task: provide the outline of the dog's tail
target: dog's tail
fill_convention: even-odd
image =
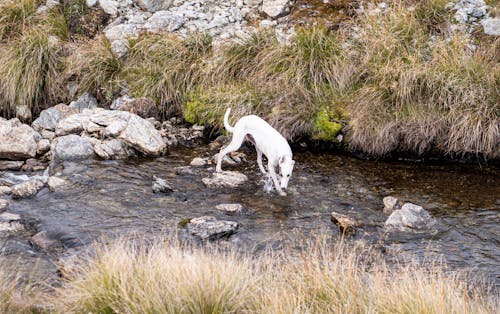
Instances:
[[[230,112],[231,112],[231,108],[228,108],[225,113],[224,118],[224,126],[227,131],[231,133],[233,133],[234,129],[234,127],[231,127],[228,120]]]

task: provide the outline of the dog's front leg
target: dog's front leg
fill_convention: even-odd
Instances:
[[[269,172],[276,188],[277,192],[282,196],[286,196],[286,193],[281,189],[277,175],[275,169],[275,165],[273,165],[271,161],[268,161],[268,166]]]

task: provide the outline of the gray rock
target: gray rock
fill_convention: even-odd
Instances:
[[[138,36],[140,30],[136,25],[132,24],[120,24],[112,26],[106,28],[104,32],[107,39],[111,42],[113,42],[117,40],[123,40],[131,37],[135,37]]]
[[[10,195],[12,191],[11,187],[7,186],[0,186],[0,196],[5,195]]]
[[[47,168],[47,165],[40,161],[40,160],[33,158],[29,158],[31,159],[27,159],[25,163],[22,167],[22,171],[28,172],[35,171],[43,170]]]
[[[37,136],[41,136],[33,130],[30,126],[23,124],[17,119],[7,120],[0,118],[0,159],[20,160],[35,157],[37,146]]]
[[[104,12],[110,15],[115,16],[117,15],[118,11],[119,4],[118,1],[110,0],[99,0],[99,4],[101,8],[102,8]]]
[[[35,195],[43,188],[44,184],[42,181],[38,180],[32,180],[17,184],[13,186],[12,187],[12,197],[15,199],[27,198]]]
[[[8,209],[10,205],[9,201],[4,199],[0,199],[0,213],[2,213]]]
[[[231,171],[224,171],[222,172],[217,172],[213,174],[211,178],[203,178],[202,181],[207,187],[229,187],[234,188],[239,186],[243,184],[248,180],[247,176],[239,172]]]
[[[400,209],[401,206],[398,199],[394,197],[390,196],[388,196],[383,198],[384,207],[383,211],[384,213],[389,214],[396,210]]]
[[[53,160],[58,162],[63,161],[67,161],[82,160],[92,158],[94,155],[94,151],[92,146],[87,138],[84,138],[73,134],[63,136],[56,139],[52,144]]]
[[[16,161],[0,160],[0,171],[7,170],[20,170],[21,168],[24,163],[23,161]]]
[[[32,127],[39,132],[44,130],[53,131],[55,130],[60,120],[67,116],[72,114],[77,113],[78,109],[73,109],[64,104],[60,104],[42,111],[37,119],[32,123]]]
[[[171,5],[173,1],[174,0],[136,0],[138,4],[142,9],[150,12],[154,12],[168,9]]]
[[[190,162],[190,166],[193,166],[198,167],[207,165],[207,158],[203,158],[197,157]]]
[[[118,138],[120,139],[129,146],[132,147],[138,151],[143,153],[148,156],[159,156],[165,150],[166,146],[159,132],[155,129],[153,125],[147,121],[134,114],[130,114],[130,118],[126,128],[121,133]]]
[[[159,178],[155,176],[154,175],[152,185],[152,189],[154,193],[169,193],[173,191],[175,191],[174,190],[171,185],[167,182],[167,180]]]
[[[50,141],[47,139],[41,139],[37,144],[37,151],[36,151],[38,155],[42,155],[46,153],[50,150]]]
[[[77,100],[70,103],[69,108],[76,109],[80,112],[81,112],[85,109],[90,109],[97,108],[98,104],[96,98],[89,93],[87,92],[80,96]]]
[[[53,192],[57,190],[66,185],[66,180],[63,179],[58,177],[52,176],[48,178],[47,184],[50,191]]]
[[[15,107],[16,113],[16,117],[22,121],[26,122],[31,121],[32,117],[32,115],[31,108],[26,105],[19,105]]]
[[[214,217],[210,216],[202,216],[204,217],[195,218],[191,219],[189,223],[186,226],[189,232],[193,235],[203,240],[215,240],[220,238],[227,237],[235,233],[239,226],[237,222],[229,221],[218,220]]]
[[[127,54],[128,50],[128,42],[124,39],[120,39],[113,41],[111,44],[111,48],[118,58],[122,58],[123,57]]]
[[[432,227],[436,222],[427,211],[420,206],[410,203],[405,203],[400,210],[395,210],[389,217],[385,223],[385,227],[397,229],[402,231],[415,230],[426,230]]]
[[[187,166],[179,166],[174,168],[177,175],[191,175],[195,174],[195,173],[191,167]]]
[[[155,33],[163,31],[169,32],[173,32],[181,28],[185,24],[186,20],[182,15],[168,11],[157,11],[150,17],[144,25],[144,28],[151,32],[155,32]]]
[[[113,159],[124,159],[128,157],[134,155],[129,152],[124,144],[120,140],[116,139],[106,140],[102,141],[102,142],[96,139],[90,139],[91,143],[93,147],[95,153],[101,158],[106,160]]]
[[[55,249],[62,248],[62,244],[59,240],[51,238],[47,232],[46,231],[42,231],[32,236],[31,241],[31,243],[35,246],[44,250],[51,250]]]
[[[272,18],[276,18],[286,13],[290,2],[289,0],[263,0],[262,7],[262,11]]]
[[[14,232],[19,231],[23,229],[23,226],[20,221],[21,219],[20,215],[6,212],[0,214],[0,232]]]
[[[246,209],[242,204],[236,203],[230,203],[226,204],[220,204],[216,205],[216,209],[230,215],[236,214],[240,214],[251,213],[251,210]]]
[[[489,18],[481,21],[485,34],[495,36],[500,36],[500,18]]]

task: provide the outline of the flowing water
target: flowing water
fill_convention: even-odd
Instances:
[[[365,223],[365,227],[355,234],[355,238],[381,243],[386,251],[397,252],[401,258],[422,258],[432,253],[441,254],[452,268],[471,270],[491,280],[498,290],[500,286],[500,171],[499,167],[485,168],[475,165],[366,161],[343,155],[303,152],[295,154],[296,163],[287,198],[264,192],[266,178],[261,178],[255,160],[255,154],[248,150],[248,161],[239,166],[224,166],[225,170],[237,170],[249,175],[250,181],[239,189],[207,189],[200,179],[211,174],[213,166],[198,168],[191,174],[176,175],[175,167],[188,165],[191,159],[198,156],[209,156],[206,147],[174,149],[169,156],[155,159],[141,159],[122,161],[95,161],[65,164],[61,176],[69,182],[62,191],[52,192],[44,189],[34,198],[11,202],[11,212],[19,213],[33,225],[34,229],[56,234],[69,247],[86,244],[101,237],[113,237],[132,233],[145,236],[159,236],[173,231],[182,219],[210,215],[221,219],[237,221],[240,225],[237,233],[225,242],[241,248],[257,249],[270,245],[279,247],[277,239],[293,236],[298,229],[303,237],[313,237],[322,232],[334,238],[339,236],[338,228],[330,222],[330,212],[335,211],[347,214]],[[421,233],[384,232],[383,224],[387,217],[383,212],[382,198],[388,195],[396,196],[404,201],[416,203],[427,209],[439,221],[433,231]],[[46,263],[37,263],[49,269],[57,257],[30,247],[28,240],[18,236],[12,236],[2,250],[23,260],[39,258]],[[215,206],[221,203],[240,203],[252,210],[251,214],[230,216],[217,210]],[[153,194],[150,181],[154,175],[167,179],[176,190],[170,194]]]

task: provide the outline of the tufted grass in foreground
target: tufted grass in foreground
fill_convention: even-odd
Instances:
[[[499,311],[499,303],[482,290],[468,283],[456,274],[448,271],[441,265],[430,265],[388,266],[378,254],[363,246],[350,245],[340,242],[334,245],[319,241],[312,243],[302,253],[278,252],[268,251],[260,256],[247,256],[210,247],[200,248],[175,244],[168,241],[154,244],[131,244],[125,241],[120,241],[110,246],[99,249],[92,261],[84,263],[69,274],[69,279],[53,298],[57,311],[63,313],[427,313],[494,313]]]

